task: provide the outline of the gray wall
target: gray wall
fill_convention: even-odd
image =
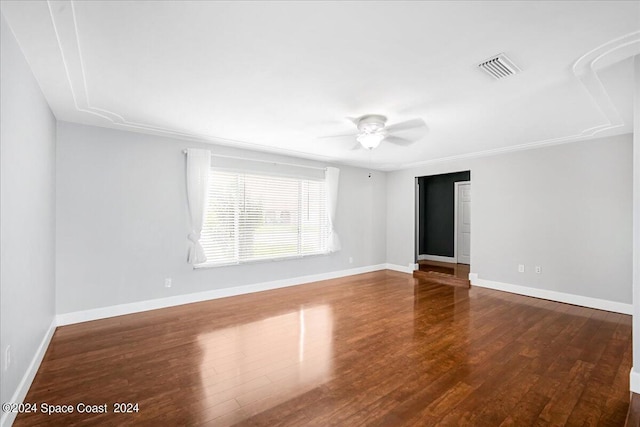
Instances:
[[[185,183],[185,157],[181,151],[188,147],[206,147],[219,154],[253,157],[314,165],[325,165],[314,162],[130,132],[58,122],[57,205],[57,310],[59,314],[113,305],[341,270],[384,263],[386,258],[386,173],[376,173],[370,179],[366,170],[341,166],[337,220],[336,227],[342,242],[343,250],[330,255],[291,260],[194,270],[186,263],[188,223]],[[173,278],[173,288],[164,288],[164,277]]]
[[[10,401],[54,318],[55,310],[55,131],[55,120],[8,25],[2,16],[0,20],[1,41],[0,74],[0,181],[0,232],[1,236],[0,265],[0,342],[1,402]],[[11,345],[11,363],[8,370],[4,371],[6,348]]]
[[[482,279],[626,303],[632,302],[631,272],[632,268],[632,135],[621,135],[500,155],[439,164],[389,173],[387,177],[387,262],[404,265],[414,260],[414,177],[471,169],[472,182],[471,255],[471,271]],[[526,273],[518,273],[517,264],[526,264]],[[542,274],[534,273],[534,265],[542,266]]]

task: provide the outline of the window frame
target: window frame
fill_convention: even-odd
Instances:
[[[325,187],[325,194],[323,199],[325,243],[322,252],[317,252],[311,253],[280,256],[268,258],[246,259],[240,259],[228,262],[217,262],[208,260],[203,263],[193,265],[193,269],[198,269],[213,268],[255,264],[287,261],[306,258],[319,257],[329,255],[331,252],[328,246],[328,239],[330,232],[328,225],[329,221],[327,208],[326,191],[326,179],[322,179],[307,177],[302,177],[298,175],[276,174],[272,174],[265,172],[215,166],[211,166],[209,173],[219,172],[232,173],[237,175],[241,175],[268,178],[284,178],[296,181],[301,190],[303,182],[318,182]],[[302,231],[300,227],[300,219],[297,222],[298,232],[298,252],[300,252]],[[299,190],[298,197],[298,201],[299,207],[302,203],[303,191]],[[298,210],[298,217],[302,214],[300,207]],[[239,245],[235,251],[241,252]],[[239,240],[241,236],[237,235],[235,238]],[[210,180],[208,185],[212,185],[212,180]],[[207,206],[209,202],[207,193]],[[206,218],[207,212],[204,213]]]

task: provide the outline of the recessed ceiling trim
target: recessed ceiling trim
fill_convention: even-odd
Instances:
[[[294,150],[280,148],[266,147],[260,144],[202,134],[184,132],[164,127],[129,121],[118,113],[91,105],[87,88],[84,64],[82,57],[81,45],[73,0],[55,1],[56,5],[65,4],[69,7],[58,8],[66,12],[54,14],[51,0],[47,0],[47,4],[54,31],[72,96],[76,110],[102,118],[117,126],[132,129],[146,133],[168,136],[175,136],[185,139],[259,151],[323,161],[329,161],[334,162],[338,160],[327,156],[316,155]]]
[[[585,130],[581,134],[592,135],[603,130],[623,126],[624,122],[602,83],[597,74],[596,67],[599,62],[603,62],[610,58],[615,58],[615,61],[620,61],[640,53],[640,30],[616,39],[615,39],[592,50],[584,55],[575,62],[572,68],[573,73],[581,82],[587,91],[606,118],[608,123]]]
[[[640,54],[640,31],[636,31],[606,43],[588,52],[577,60],[572,67],[573,73],[580,81],[607,119],[607,123],[586,129],[578,134],[532,142],[518,145],[487,150],[430,160],[415,162],[403,165],[383,165],[382,170],[403,170],[440,163],[488,156],[526,150],[578,141],[593,138],[599,133],[621,127],[624,123],[597,74],[596,67],[600,62],[605,62],[609,59],[615,59],[615,62]]]
[[[115,126],[158,135],[171,136],[191,140],[316,160],[341,163],[362,167],[362,162],[354,161],[346,162],[336,158],[322,156],[288,149],[269,147],[259,144],[202,134],[186,132],[154,125],[129,121],[118,113],[91,105],[88,92],[73,0],[59,1],[54,2],[61,12],[54,13],[51,0],[47,0],[49,12],[74,103],[75,109],[79,112],[93,115],[102,118]],[[598,133],[616,128],[624,125],[620,115],[608,95],[594,68],[596,64],[614,55],[618,61],[640,53],[640,30],[604,44],[582,56],[573,66],[574,75],[578,78],[603,114],[608,122],[584,130],[578,134],[506,147],[400,165],[379,165],[380,170],[399,170],[437,163],[529,149],[549,145],[571,142],[592,137]],[[67,8],[60,8],[60,4],[67,4]]]

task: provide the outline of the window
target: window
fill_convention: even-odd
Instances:
[[[200,242],[207,258],[206,264],[213,265],[233,264],[259,260],[276,259],[326,253],[329,233],[329,223],[324,180],[317,180],[254,174],[246,172],[229,171],[212,168],[209,174],[209,185],[207,205]]]

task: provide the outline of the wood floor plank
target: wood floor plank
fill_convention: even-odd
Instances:
[[[51,404],[108,403],[108,414],[18,414],[15,426],[85,425],[292,426],[362,425],[379,426],[474,426],[623,425],[629,403],[628,375],[631,365],[631,317],[480,288],[452,287],[389,270],[366,274],[61,327],[57,329],[25,401]],[[115,402],[139,403],[139,411],[125,414],[112,413]]]

